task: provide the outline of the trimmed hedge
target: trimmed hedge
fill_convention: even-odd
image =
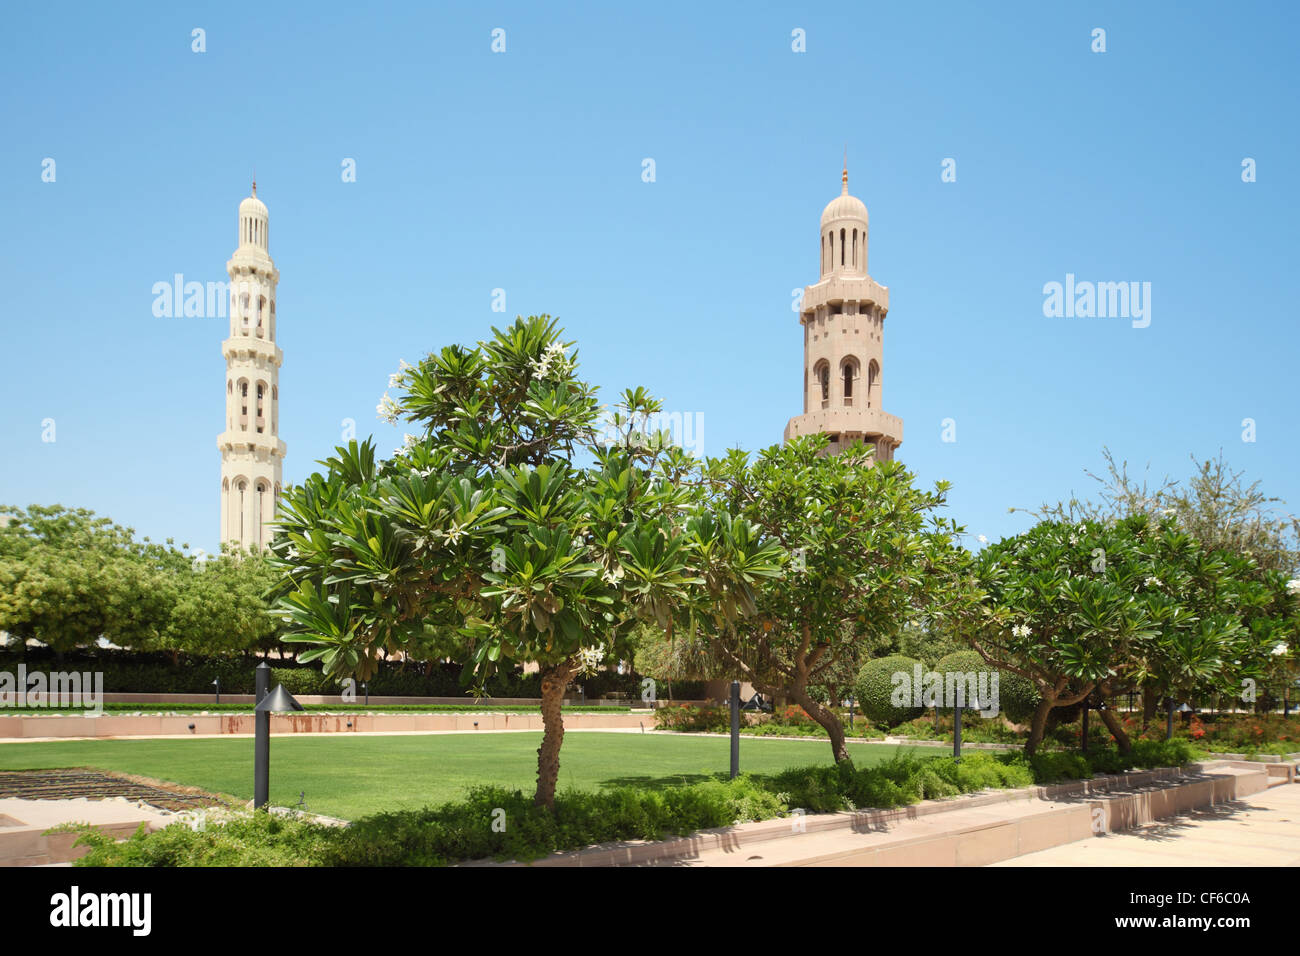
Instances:
[[[222,693],[247,694],[254,693],[254,672],[259,660],[253,657],[207,657],[182,653],[174,663],[170,654],[92,648],[65,653],[61,658],[48,648],[28,648],[24,657],[11,650],[0,651],[0,670],[13,672],[21,662],[30,670],[59,671],[95,671],[104,673],[104,691],[112,693],[213,693],[213,678],[220,678]],[[465,693],[459,682],[462,666],[456,663],[435,663],[426,675],[423,664],[381,661],[378,672],[368,681],[371,696],[462,697]],[[284,660],[272,662],[272,684],[280,683],[293,695],[340,695],[342,686],[338,681],[324,676],[317,665]],[[582,686],[589,701],[610,693],[618,693],[640,701],[642,676],[603,671],[578,680],[573,686],[573,697]],[[518,668],[488,680],[488,696],[540,698],[540,674],[525,674]],[[703,692],[703,682],[673,682],[674,696],[685,697]],[[666,691],[666,684],[659,682],[659,690]]]
[[[923,712],[920,707],[897,707],[890,701],[895,688],[891,676],[898,671],[913,674],[915,665],[921,663],[917,659],[900,655],[892,655],[869,661],[861,667],[855,686],[855,694],[863,713],[873,724],[884,727],[892,727],[919,716]]]
[[[975,650],[963,650],[946,655],[937,662],[934,669],[940,673],[955,672],[965,673],[994,672],[998,673],[998,692],[1000,713],[1013,723],[1028,723],[1042,698],[1031,680],[1005,670],[999,670],[991,665]]]

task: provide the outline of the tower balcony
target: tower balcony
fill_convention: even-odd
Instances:
[[[830,435],[849,434],[862,435],[871,440],[884,439],[896,446],[903,442],[903,422],[901,418],[873,408],[834,406],[815,410],[788,420],[783,439],[788,442],[792,438],[820,433]]]
[[[256,363],[274,364],[277,369],[283,365],[283,351],[273,341],[249,335],[237,335],[226,339],[222,346],[223,357],[227,360],[250,360]]]
[[[801,311],[805,313],[815,310],[818,306],[846,302],[867,302],[875,305],[887,313],[889,309],[889,290],[869,277],[831,276],[805,288]]]
[[[284,458],[287,452],[287,444],[274,435],[236,429],[223,431],[217,438],[217,445],[222,454],[250,454],[256,458]]]

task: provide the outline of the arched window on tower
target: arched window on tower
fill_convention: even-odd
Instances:
[[[852,358],[846,358],[841,365],[841,371],[843,390],[843,405],[852,407],[853,401],[854,381],[857,377],[858,368],[857,361]]]
[[[857,232],[856,228],[852,232],[852,264],[856,269],[857,265]]]
[[[259,382],[256,387],[256,431],[261,434],[264,430],[264,401],[265,387],[263,383]]]
[[[273,433],[278,433],[278,386],[271,386],[271,419],[272,423],[271,427]]]
[[[841,257],[841,266],[845,265],[845,248],[846,230],[842,228],[840,231],[841,249],[840,255]]]
[[[259,338],[263,337],[264,319],[264,315],[266,304],[266,300],[264,296],[259,296],[257,301],[256,314],[256,334]]]
[[[879,376],[879,367],[873,359],[869,364],[868,371],[866,398],[866,403],[867,407],[872,407],[875,402],[877,395]]]
[[[814,371],[814,375],[820,389],[821,408],[825,408],[829,406],[830,374],[829,364],[824,360],[819,362]]]
[[[241,430],[247,431],[248,419],[248,385],[247,381],[241,381],[241,408],[240,412],[241,418]]]

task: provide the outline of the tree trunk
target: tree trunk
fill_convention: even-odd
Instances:
[[[1054,705],[1054,700],[1044,697],[1036,709],[1031,722],[1030,734],[1025,746],[1025,754],[1029,757],[1033,757],[1044,736],[1048,717]]]
[[[562,711],[562,699],[570,677],[575,673],[575,666],[567,661],[542,671],[541,676],[541,711],[544,729],[542,744],[538,751],[538,762],[537,785],[534,804],[553,809],[559,770],[559,754],[564,734]]]
[[[827,731],[836,763],[850,760],[847,749],[844,729],[838,717],[832,709],[823,706],[813,699],[803,689],[791,689],[788,696],[802,708]]]
[[[1130,752],[1133,744],[1112,709],[1098,711],[1103,722],[1116,741],[1121,752],[1126,753]]]
[[[1158,694],[1156,688],[1144,687],[1142,694],[1142,732],[1145,733],[1148,729],[1151,721],[1155,715],[1158,701]]]

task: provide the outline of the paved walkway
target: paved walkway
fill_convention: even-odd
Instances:
[[[1017,857],[993,865],[1029,867],[1060,866],[1136,867],[1149,866],[1300,866],[1300,784],[1275,786],[1236,802],[1209,807],[1118,833],[1088,839]]]

